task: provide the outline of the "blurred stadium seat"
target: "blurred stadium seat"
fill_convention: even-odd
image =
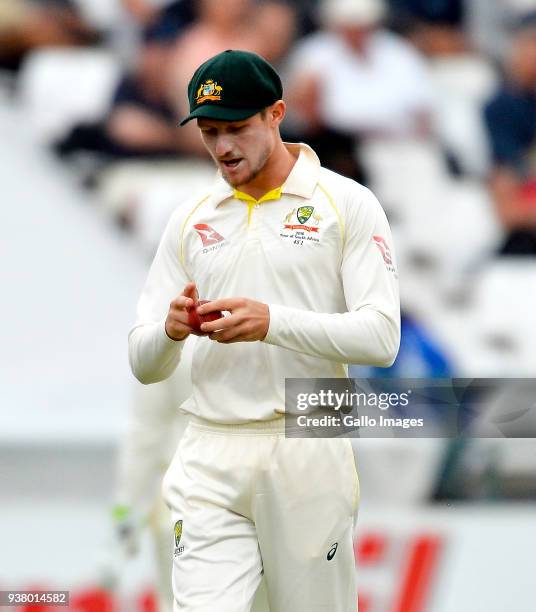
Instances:
[[[117,59],[107,51],[95,49],[49,49],[32,52],[23,64],[18,82],[18,93],[19,105],[38,139],[45,144],[50,144],[65,135],[71,127],[77,123],[94,121],[100,119],[108,108],[112,94],[120,76],[120,65]]]
[[[461,181],[447,181],[436,191],[432,201],[418,211],[413,211],[417,214],[409,225],[407,237],[414,255],[427,257],[434,264],[440,275],[437,279],[437,283],[448,288],[458,277],[491,255],[495,249],[501,237],[501,232],[493,211],[493,205],[486,189],[478,182],[469,180]]]
[[[361,438],[352,442],[356,457],[361,488],[366,493],[367,503],[388,507],[393,504],[409,507],[425,504],[431,498],[436,485],[437,477],[445,446],[445,441],[437,439],[371,439]]]
[[[386,139],[376,138],[365,141],[361,147],[361,155],[369,180],[370,186],[381,201],[396,223],[408,224],[417,219],[422,211],[434,206],[437,196],[448,179],[448,174],[440,148],[436,142],[423,139]]]
[[[397,250],[411,274],[434,271],[432,279],[435,285],[448,287],[455,283],[459,276],[495,250],[501,235],[488,192],[479,181],[455,179],[448,174],[441,152],[436,143],[423,141],[386,141],[374,140],[363,146],[363,158],[371,181],[371,186],[385,206],[395,225],[397,238]]]
[[[480,375],[521,377],[536,375],[536,327],[533,322],[536,311],[536,262],[510,257],[489,264],[482,270],[476,285],[474,307],[474,322],[477,332],[477,342],[489,354],[488,373]]]
[[[131,226],[140,245],[150,258],[153,254],[162,232],[171,214],[177,205],[194,196],[216,175],[213,164],[207,160],[198,160],[182,159],[177,161],[147,162],[122,162],[110,166],[100,175],[98,191],[98,200],[105,211],[113,217],[125,220]]]
[[[434,59],[430,64],[431,79],[435,93],[434,116],[435,129],[442,144],[455,159],[461,171],[483,177],[489,166],[487,142],[481,115],[481,108],[486,99],[490,96],[497,84],[497,76],[491,65],[485,58],[469,54],[450,56]]]

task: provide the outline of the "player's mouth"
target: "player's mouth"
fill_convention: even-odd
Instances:
[[[233,158],[231,159],[225,160],[221,160],[221,164],[227,169],[231,170],[236,169],[243,159],[244,158]]]

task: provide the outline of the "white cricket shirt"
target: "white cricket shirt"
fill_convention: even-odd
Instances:
[[[298,158],[284,185],[257,200],[233,190],[220,176],[205,195],[180,205],[167,225],[138,304],[137,321],[129,335],[129,355],[133,374],[145,384],[167,379],[179,362],[183,343],[171,340],[165,333],[165,321],[170,303],[190,281],[196,282],[201,299],[245,297],[269,304],[270,324],[265,341],[221,344],[204,337],[197,342],[192,365],[193,394],[181,409],[213,422],[232,423],[274,419],[284,411],[284,383],[286,377],[346,377],[348,363],[389,366],[397,354],[400,335],[400,316],[398,286],[391,234],[384,211],[370,190],[321,166],[316,155],[307,145],[288,145],[289,150]]]

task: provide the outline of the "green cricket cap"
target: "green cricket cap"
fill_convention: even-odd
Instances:
[[[195,118],[207,118],[226,121],[240,121],[250,117],[282,98],[283,89],[280,77],[270,63],[255,53],[238,50],[227,50],[209,59],[197,69],[188,85],[188,93],[190,114],[180,122],[181,126]]]

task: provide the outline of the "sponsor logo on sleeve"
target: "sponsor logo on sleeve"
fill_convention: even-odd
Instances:
[[[383,259],[388,270],[396,275],[396,269],[394,265],[390,248],[387,242],[383,237],[378,235],[374,235],[373,240],[382,256]]]

